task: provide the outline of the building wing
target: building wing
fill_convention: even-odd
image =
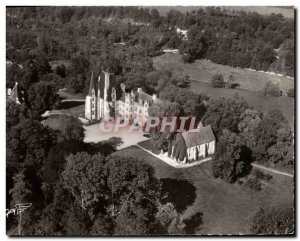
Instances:
[[[210,125],[207,126],[203,127],[202,127],[188,131],[183,132],[182,135],[186,144],[187,149],[188,148],[211,142],[211,141],[215,141],[215,137],[213,133],[212,129]]]

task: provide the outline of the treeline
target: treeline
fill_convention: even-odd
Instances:
[[[156,9],[134,7],[27,7],[25,8],[7,8],[7,59],[19,63],[22,58],[36,48],[45,52],[50,60],[68,60],[79,55],[84,56],[90,63],[91,69],[101,65],[111,58],[117,58],[122,74],[128,73],[140,66],[145,69],[142,65],[149,66],[153,56],[161,54],[162,47],[179,48],[184,62],[191,62],[197,59],[204,58],[209,59],[217,63],[238,67],[277,72],[290,76],[294,76],[294,20],[283,18],[281,14],[263,15],[259,14],[233,11],[211,7],[184,14],[171,9],[166,16],[161,16]],[[176,27],[188,30],[188,39],[176,33]],[[103,55],[107,56],[105,61],[101,61]]]

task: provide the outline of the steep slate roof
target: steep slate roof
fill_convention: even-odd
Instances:
[[[9,97],[12,100],[16,102],[19,101],[21,103],[23,102],[24,98],[23,92],[22,92],[18,86],[18,84],[16,81],[14,88],[13,88]]]
[[[92,96],[92,91],[94,88],[95,91],[95,95],[96,93],[96,87],[95,89],[96,85],[95,82],[94,75],[93,71],[92,71],[90,83],[89,88],[88,95],[91,96]]]
[[[208,143],[215,140],[215,137],[212,130],[210,125],[207,126],[198,128],[199,129],[193,129],[189,131],[186,131],[181,133],[183,137],[186,144],[187,149],[188,148],[200,145],[206,143]]]
[[[155,101],[153,101],[153,97],[150,95],[146,93],[141,89],[138,93],[138,98],[143,100],[144,101],[148,101],[150,103],[159,104],[164,102],[159,99],[157,97]]]

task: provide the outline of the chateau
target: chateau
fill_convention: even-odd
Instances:
[[[113,117],[122,117],[127,118],[130,120],[137,120],[141,123],[145,123],[149,115],[149,107],[153,104],[162,103],[162,101],[158,99],[154,93],[152,96],[144,92],[140,87],[136,91],[132,91],[128,93],[125,90],[125,83],[118,84],[115,78],[114,74],[103,71],[102,72],[95,81],[93,72],[92,72],[88,94],[86,97],[85,106],[85,117],[89,120],[101,120],[102,118]]]

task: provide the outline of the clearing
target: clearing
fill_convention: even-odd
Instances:
[[[274,174],[272,179],[266,183],[261,191],[256,191],[252,190],[247,187],[236,184],[230,184],[219,179],[215,179],[212,175],[211,166],[209,162],[196,166],[184,169],[179,169],[172,167],[136,146],[132,146],[114,153],[113,155],[129,156],[139,158],[143,157],[144,161],[154,167],[157,178],[161,179],[163,186],[163,190],[169,192],[170,196],[170,201],[174,203],[176,208],[183,213],[184,219],[191,229],[198,234],[249,234],[247,225],[248,221],[248,217],[252,211],[260,206],[267,206],[279,204],[293,204],[293,178]]]

